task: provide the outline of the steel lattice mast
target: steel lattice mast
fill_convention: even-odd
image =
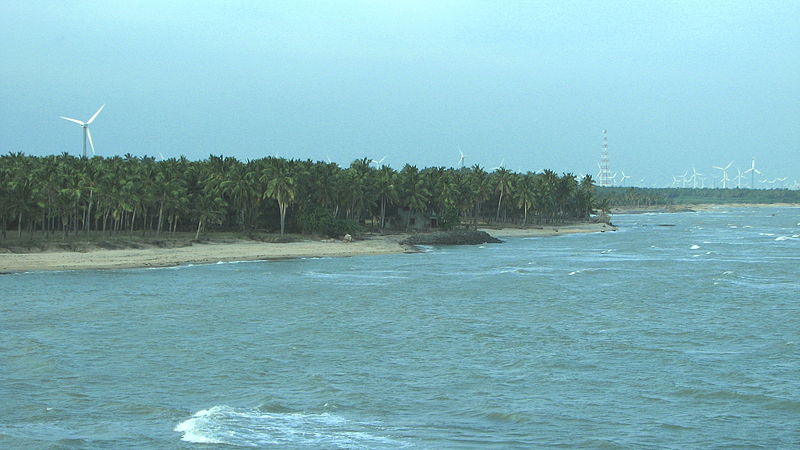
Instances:
[[[612,186],[612,178],[610,170],[610,165],[608,151],[608,147],[607,130],[603,129],[603,138],[602,151],[600,165],[599,182],[599,186],[603,186],[605,187]]]

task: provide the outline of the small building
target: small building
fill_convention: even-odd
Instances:
[[[439,224],[438,215],[434,212],[423,212],[414,210],[413,213],[409,207],[403,207],[397,209],[398,223],[395,224],[397,229],[405,229],[408,223],[408,230],[419,231],[430,231],[438,228]]]

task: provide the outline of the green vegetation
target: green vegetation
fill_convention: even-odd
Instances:
[[[800,203],[800,191],[784,189],[716,189],[706,188],[702,189],[684,188],[648,188],[626,187],[597,187],[595,191],[595,198],[598,205],[606,204],[610,207],[641,208],[646,207],[656,207],[674,205],[746,203],[758,204],[781,203]]]
[[[407,163],[399,172],[389,167],[372,168],[367,158],[354,161],[346,169],[332,163],[280,159],[271,157],[243,162],[231,157],[213,156],[198,162],[183,158],[158,161],[150,157],[77,158],[67,154],[39,157],[15,153],[0,156],[0,238],[60,240],[82,236],[146,236],[162,240],[183,233],[192,233],[196,240],[206,230],[244,233],[265,232],[341,235],[354,232],[437,228],[450,229],[472,222],[532,223],[557,223],[587,219],[593,208],[593,182],[589,176],[579,180],[571,173],[560,176],[551,171],[520,174],[501,169],[490,173],[478,166],[458,169],[439,167],[420,169]],[[428,222],[414,223],[418,217]]]

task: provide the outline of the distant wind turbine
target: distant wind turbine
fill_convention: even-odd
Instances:
[[[464,166],[465,155],[459,148],[460,157],[458,163],[462,169]]]
[[[503,158],[498,166],[496,167],[491,168],[490,170],[498,170],[504,168],[504,162],[505,162],[504,158]]]
[[[620,170],[621,174],[620,186],[623,186],[625,181],[625,179],[631,178],[631,176],[627,175],[624,174],[626,173],[622,170]]]
[[[377,169],[381,169],[382,165],[382,163],[386,158],[386,156],[385,156],[379,160],[374,160],[374,159],[370,161],[371,165],[373,163],[375,164]]]
[[[737,168],[737,176],[733,178],[736,183],[737,190],[741,188],[741,181],[743,177],[744,179],[743,171],[742,173],[741,169]]]
[[[692,167],[692,176],[689,178],[692,180],[693,188],[696,189],[697,185],[698,177],[702,177],[704,175],[701,173],[697,172],[695,167],[693,165]]]
[[[721,180],[723,184],[723,189],[727,188],[728,187],[727,182],[731,180],[730,179],[727,172],[733,163],[733,161],[732,160],[729,164],[724,167],[714,166],[712,166],[712,168],[720,170],[723,172],[723,176]]]
[[[85,122],[72,118],[60,116],[60,118],[79,124],[83,129],[83,158],[87,158],[86,143],[88,139],[93,155],[95,154],[95,150],[93,144],[91,134],[89,130],[89,126],[97,117],[104,107],[103,105]]]
[[[756,173],[760,175],[763,174],[758,170],[756,169],[755,164],[755,160],[753,159],[752,158],[751,167],[744,172],[744,174],[751,173],[751,189],[754,189],[754,176]]]

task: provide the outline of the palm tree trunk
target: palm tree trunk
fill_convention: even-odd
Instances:
[[[21,226],[23,214],[20,210],[18,218],[18,238],[21,237]]]
[[[381,231],[384,231],[385,227],[385,213],[386,201],[385,197],[381,199],[381,218],[380,227]]]
[[[195,240],[198,240],[202,225],[203,221],[201,218],[198,222],[198,225],[195,237]]]
[[[162,200],[160,204],[158,220],[157,227],[156,235],[157,237],[160,233],[162,227],[162,223],[163,211],[164,201]]]
[[[132,214],[132,218],[130,224],[130,233],[133,234],[134,230],[135,219],[136,215],[137,207],[135,206]]]
[[[496,222],[499,222],[499,216],[501,205],[502,200],[503,196],[503,191],[501,190],[498,203],[496,215]]]
[[[280,226],[281,230],[280,233],[282,237],[284,235],[285,223],[286,207],[289,205],[287,205],[283,202],[279,202],[280,220]]]

